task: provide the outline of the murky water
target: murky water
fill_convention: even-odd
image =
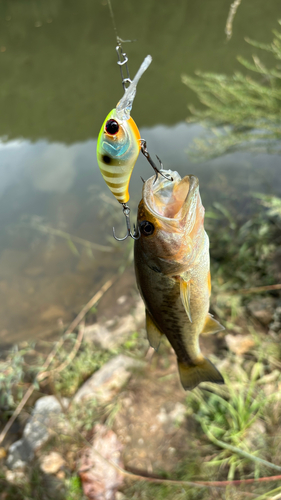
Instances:
[[[118,244],[111,238],[113,223],[118,236],[123,236],[125,228],[121,209],[108,190],[98,170],[95,153],[97,133],[106,115],[123,94],[116,59],[114,34],[106,2],[94,0],[10,1],[0,1],[0,137],[0,287],[0,338],[2,344],[39,336],[49,336],[69,322],[107,278],[118,272],[129,257],[132,242]],[[133,115],[148,143],[150,152],[160,156],[166,168],[176,169],[182,174],[193,173],[199,176],[203,203],[208,207],[215,199],[238,198],[251,191],[262,191],[274,194],[281,194],[280,157],[244,154],[231,155],[199,165],[192,164],[185,152],[190,142],[204,132],[199,126],[185,124],[188,103],[196,103],[196,97],[181,82],[181,73],[193,74],[196,69],[230,73],[239,66],[235,58],[237,54],[249,57],[258,51],[244,42],[245,36],[269,43],[272,31],[280,14],[277,1],[248,0],[241,3],[234,22],[232,40],[225,44],[224,28],[230,3],[222,0],[196,2],[181,0],[176,3],[144,0],[138,3],[112,0],[120,37],[138,40],[127,45],[131,74],[135,72],[146,54],[153,54],[153,63],[139,84]],[[141,176],[151,176],[151,168],[140,158],[133,174],[130,205],[135,215],[141,192]],[[107,246],[103,251],[76,238]]]

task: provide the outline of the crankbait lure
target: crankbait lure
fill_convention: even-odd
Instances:
[[[127,232],[124,238],[117,238],[113,227],[113,235],[116,240],[122,241],[130,237],[136,240],[141,236],[138,227],[131,231],[130,216],[130,209],[127,203],[129,200],[129,183],[134,166],[141,151],[155,171],[155,181],[157,180],[158,174],[172,181],[173,179],[166,176],[157,167],[150,156],[146,145],[146,141],[141,138],[138,128],[136,124],[130,115],[134,98],[136,94],[136,88],[139,80],[152,61],[152,57],[149,54],[144,60],[133,80],[130,79],[128,64],[128,58],[125,52],[123,52],[121,42],[125,42],[118,35],[113,12],[110,0],[107,0],[111,18],[116,36],[117,44],[116,48],[124,93],[117,105],[107,116],[103,124],[98,137],[97,146],[97,160],[102,175],[108,187],[117,200],[122,205],[127,227]],[[162,168],[162,164],[159,158],[157,157],[160,163],[160,169]]]
[[[126,204],[129,199],[129,184],[132,172],[140,151],[142,144],[141,137],[137,126],[130,114],[136,93],[136,88],[139,80],[152,61],[152,57],[149,54],[144,60],[133,80],[128,79],[124,80],[130,82],[129,88],[124,87],[125,93],[117,105],[107,116],[103,124],[98,137],[97,146],[97,158],[99,167],[102,175],[108,187],[120,204]],[[126,56],[124,62],[119,65],[127,62]]]

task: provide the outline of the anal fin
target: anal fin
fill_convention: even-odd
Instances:
[[[212,315],[209,313],[208,312],[206,319],[203,329],[201,333],[201,334],[205,335],[210,334],[214,334],[219,332],[225,329],[218,321],[214,319]]]
[[[224,384],[224,380],[221,374],[208,358],[203,358],[199,361],[194,363],[194,365],[186,365],[178,361],[178,366],[181,383],[185,390],[191,390],[195,387],[202,382],[211,382],[219,384]]]
[[[183,307],[184,305],[185,310],[190,322],[192,323],[191,313],[190,308],[190,281],[185,281],[181,276],[180,279],[180,296],[182,301]]]
[[[146,309],[146,325],[147,337],[151,347],[152,347],[157,351],[159,347],[161,341],[162,335],[163,335],[155,324],[149,312]]]

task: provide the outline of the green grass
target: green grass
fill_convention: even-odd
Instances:
[[[269,461],[280,467],[281,463],[280,419],[281,409],[281,352],[280,333],[276,332],[274,336],[263,333],[263,328],[257,329],[250,322],[246,306],[249,299],[237,293],[230,295],[230,291],[273,283],[275,279],[272,258],[278,247],[280,234],[280,198],[259,196],[254,198],[257,211],[246,220],[231,204],[224,206],[217,204],[207,211],[207,228],[211,235],[213,306],[222,322],[236,331],[241,331],[241,319],[256,343],[247,355],[238,357],[224,349],[220,354],[227,358],[228,364],[224,374],[227,388],[217,388],[215,394],[199,388],[187,394],[186,401],[189,417],[197,422],[194,431],[186,433],[187,453],[176,469],[170,472],[159,471],[159,477],[189,481],[257,477],[279,473],[269,468],[265,461]],[[103,351],[84,341],[74,359],[64,370],[53,378],[54,391],[59,397],[66,396],[70,398],[81,384],[113,356],[120,353],[143,357],[148,345],[141,332],[134,331],[122,345],[113,351]],[[55,437],[52,445],[66,457],[67,450],[74,447],[77,456],[91,434],[95,423],[101,422],[114,429],[115,418],[120,410],[120,399],[117,395],[109,404],[100,404],[95,398],[80,405],[72,405],[66,417],[70,425],[68,434]],[[36,351],[36,344],[10,351],[6,360],[0,362],[4,368],[1,382],[5,389],[5,403],[6,419],[10,415],[18,402],[28,381],[32,381],[42,365],[42,353]],[[217,496],[207,488],[200,489],[192,487],[150,484],[144,481],[127,482],[122,491],[127,500],[184,500],[208,500]],[[0,492],[2,485],[8,500],[54,499],[45,486],[43,474],[35,466],[26,476],[22,484],[12,485],[0,478]],[[75,471],[67,470],[66,477],[59,486],[56,499],[62,495],[63,500],[84,500],[80,481]],[[255,484],[252,489],[260,500],[267,498],[272,489],[272,496],[277,495],[279,486],[277,482],[270,484]],[[66,359],[76,340],[76,334],[67,338],[65,345],[58,353],[51,367],[57,367]],[[236,490],[228,488],[222,493],[227,500],[245,498]],[[170,363],[169,348],[165,346],[161,353],[163,364]],[[141,372],[135,375],[141,382]]]
[[[92,344],[84,342],[81,347],[77,355],[71,363],[61,372],[55,376],[55,390],[62,396],[69,397],[75,394],[80,385],[91,375],[96,371],[113,356],[112,352],[101,350],[97,348]],[[62,358],[66,355],[63,352]]]
[[[248,476],[257,478],[262,474],[267,474],[271,470],[262,458],[271,458],[271,454],[266,437],[266,411],[276,397],[275,393],[267,395],[258,381],[264,374],[265,366],[258,361],[253,364],[251,369],[247,372],[240,366],[239,372],[230,379],[225,376],[229,397],[226,399],[217,394],[211,394],[198,388],[187,395],[187,403],[189,412],[200,424],[205,436],[219,449],[214,450],[213,457],[206,463],[206,467],[216,471],[223,470],[227,471],[227,479],[232,481],[235,477],[244,478]],[[281,373],[279,379],[281,380]]]

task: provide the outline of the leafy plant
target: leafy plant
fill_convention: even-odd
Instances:
[[[213,275],[216,281],[223,280],[223,290],[261,285],[271,284],[273,280],[273,265],[270,257],[273,255],[276,248],[276,238],[278,229],[270,217],[271,213],[268,213],[269,217],[260,210],[246,218],[243,214],[234,214],[234,207],[231,214],[223,208],[221,204],[216,203],[209,218],[210,211],[206,213],[207,218],[206,225],[207,230],[212,236],[210,240],[213,271]],[[277,201],[281,204],[281,199],[274,197],[274,208],[278,206]],[[268,204],[273,197],[266,197]],[[236,272],[232,273],[234,267]],[[220,283],[220,289],[222,289],[222,284]]]
[[[84,342],[77,355],[74,359],[63,371],[56,375],[55,386],[57,392],[62,396],[68,397],[73,395],[80,385],[85,380],[102,366],[106,362],[112,357],[113,353],[101,350],[86,342]]]
[[[8,353],[6,359],[0,361],[0,410],[4,410],[9,413],[15,406],[17,401],[22,397],[23,384],[27,369],[25,363],[24,356],[32,349],[32,345],[28,345],[25,348],[19,349],[18,345],[14,345],[12,349]],[[32,367],[30,367],[31,371]]]
[[[255,362],[249,375],[241,366],[239,371],[240,379],[238,384],[231,381],[226,377],[226,382],[229,393],[229,401],[217,394],[208,394],[197,388],[187,396],[187,403],[189,407],[189,411],[200,424],[205,434],[213,443],[221,448],[206,463],[206,467],[228,468],[228,479],[232,481],[239,470],[239,477],[243,477],[252,470],[252,466],[254,463],[254,476],[259,477],[261,467],[270,465],[260,457],[265,453],[265,440],[260,428],[265,428],[264,424],[261,424],[265,407],[269,404],[273,396],[266,396],[262,389],[258,386],[257,381],[264,372],[264,365],[260,362]],[[278,471],[281,467],[274,466]]]
[[[265,150],[271,153],[281,153],[280,143],[281,131],[280,112],[281,90],[281,72],[280,68],[281,52],[281,33],[273,29],[274,37],[271,44],[265,44],[246,39],[247,43],[272,54],[277,61],[275,67],[268,69],[257,56],[253,56],[253,63],[241,57],[237,60],[248,70],[257,73],[262,77],[258,80],[237,71],[232,77],[220,74],[197,72],[197,79],[183,74],[182,79],[183,83],[193,90],[207,109],[199,110],[189,106],[192,116],[188,118],[188,122],[202,121],[207,127],[219,127],[214,131],[214,136],[203,140],[199,139],[195,143],[195,150],[190,152],[195,160],[199,160],[218,156],[236,149],[248,149],[254,147],[256,151]]]

